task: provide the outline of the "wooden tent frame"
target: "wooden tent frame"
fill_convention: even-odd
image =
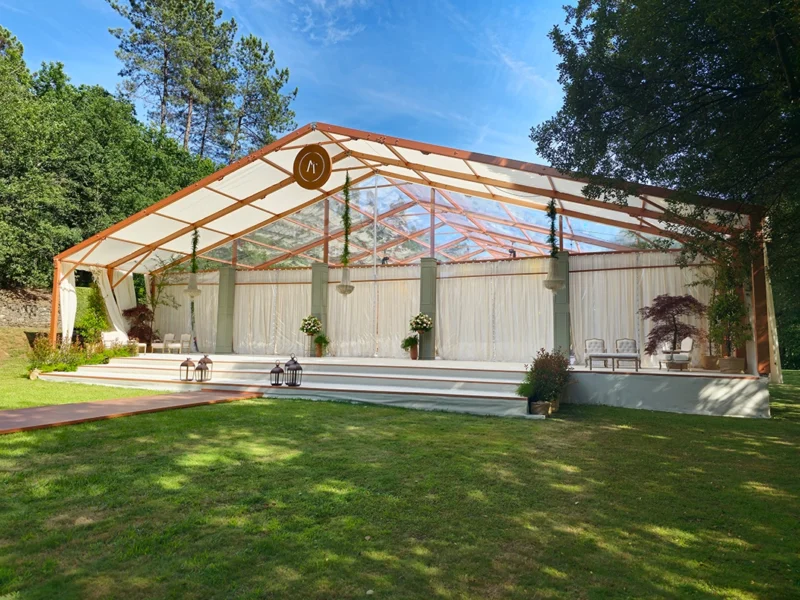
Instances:
[[[358,186],[377,175],[385,180],[378,187],[394,187],[407,197],[409,201],[373,216],[356,206],[351,208],[366,219],[352,226],[353,231],[380,224],[398,237],[372,249],[350,242],[355,250],[354,263],[407,242],[417,242],[425,251],[394,262],[405,265],[423,256],[441,256],[453,262],[467,261],[482,253],[493,258],[507,258],[512,250],[522,256],[543,256],[550,248],[530,235],[550,233],[544,226],[523,222],[508,209],[508,204],[544,212],[548,200],[555,199],[559,222],[559,246],[563,249],[565,239],[574,243],[576,253],[585,252],[580,243],[619,252],[626,246],[574,231],[572,218],[626,230],[640,237],[645,235],[682,240],[669,226],[676,224],[722,234],[726,230],[713,221],[697,221],[675,214],[653,199],[666,200],[675,196],[673,190],[647,185],[630,186],[639,206],[626,206],[560,191],[557,180],[589,183],[581,178],[566,175],[550,167],[321,123],[308,124],[97,234],[54,257],[53,312],[50,329],[51,339],[55,340],[60,282],[79,266],[104,268],[110,274],[121,267],[127,275],[137,270],[157,249],[200,227],[221,236],[219,240],[198,250],[199,257],[245,269],[272,268],[290,258],[302,257],[311,261],[320,260],[307,253],[322,246],[322,261],[333,265],[328,246],[343,235],[342,230],[330,230],[329,202],[341,202],[342,184],[276,214],[254,204],[295,183],[294,175],[270,157],[273,153],[306,147],[302,138],[316,131],[326,139],[314,141],[328,148],[334,172],[349,171],[353,176],[350,189],[372,189],[376,186]],[[179,229],[106,264],[92,261],[94,250],[105,240],[129,241],[115,236],[119,231],[199,190],[205,190],[234,202],[211,214],[195,220],[156,213],[180,224]],[[280,172],[284,178],[240,200],[210,186],[257,160]],[[255,239],[251,234],[280,220],[313,233],[318,239],[297,247]],[[214,221],[246,205],[262,212],[264,218],[231,235],[213,228]],[[722,200],[697,196],[688,203],[719,211],[746,215],[750,228],[761,228],[761,218],[756,208],[737,206],[735,212]],[[430,215],[430,226],[407,233],[385,221],[389,218],[416,207]],[[478,164],[540,177],[549,183],[547,188],[478,174]],[[243,264],[237,255],[244,242],[279,252],[274,258],[257,265]],[[508,219],[463,207],[453,194],[498,202]],[[294,217],[297,212],[324,201],[324,226],[322,230]],[[768,357],[766,314],[756,316],[760,369],[762,355]],[[755,306],[761,306],[765,297],[763,267],[757,267],[753,277]],[[459,234],[458,238],[437,246],[436,230],[444,226]],[[232,242],[232,261],[207,255],[211,251]],[[421,160],[430,155],[446,158],[438,165],[412,161],[402,154],[404,150]],[[477,249],[461,253],[446,252],[462,243],[472,243]],[[346,145],[351,142],[368,142],[373,151],[354,150]],[[520,233],[520,237],[492,229],[492,224],[512,228]],[[430,189],[430,198],[420,197],[412,183]],[[189,261],[190,255],[172,251],[177,258],[172,264]],[[466,220],[470,225],[454,222],[455,215]],[[88,248],[77,260],[69,258]],[[70,265],[66,273],[61,274],[61,265]],[[337,164],[346,159],[350,166],[341,167]],[[435,201],[438,194],[447,204]],[[420,240],[429,233],[429,241]]]

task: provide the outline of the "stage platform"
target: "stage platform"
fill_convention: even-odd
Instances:
[[[179,365],[187,356],[161,353],[113,359],[106,365],[81,366],[76,372],[42,374],[41,379],[168,391],[213,390],[257,393],[269,398],[294,398],[364,402],[418,409],[451,411],[471,414],[531,418],[526,412],[526,402],[513,394],[524,373],[524,363],[456,361],[413,361],[406,359],[377,358],[299,357],[304,372],[302,387],[269,386],[269,373],[277,360],[283,364],[288,357],[229,355],[210,355],[214,362],[213,380],[203,383],[179,381]],[[695,414],[749,417],[769,417],[767,381],[755,376],[721,374],[717,372],[679,371],[671,372],[655,369],[610,369],[575,366],[566,402],[604,405]],[[191,354],[195,363],[203,355]]]

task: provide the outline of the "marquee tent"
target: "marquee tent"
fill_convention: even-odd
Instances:
[[[106,272],[112,292],[122,285],[130,296],[130,274],[148,274],[190,259],[193,231],[199,232],[201,262],[210,269],[225,263],[246,271],[323,263],[338,266],[343,232],[338,219],[344,205],[341,194],[348,172],[353,192],[352,264],[411,264],[425,256],[447,263],[547,255],[548,224],[544,211],[552,198],[559,216],[559,242],[571,254],[630,250],[631,244],[619,236],[620,231],[634,237],[681,239],[669,224],[690,225],[709,230],[721,230],[715,217],[730,207],[713,198],[695,198],[693,202],[709,208],[707,220],[692,222],[667,210],[672,191],[642,184],[621,204],[587,198],[582,192],[586,182],[548,167],[321,123],[311,123],[91,237],[55,257],[54,308],[62,288],[67,296],[76,269]],[[302,188],[292,175],[295,158],[303,148],[317,144],[327,149],[333,167],[330,179],[318,189]],[[753,297],[759,364],[769,356],[764,264],[756,264],[753,276]],[[757,212],[739,209],[738,227],[759,228],[761,220]],[[50,334],[54,339],[58,316],[55,309]]]

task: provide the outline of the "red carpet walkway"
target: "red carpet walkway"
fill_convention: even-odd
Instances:
[[[0,411],[0,435],[29,430],[75,424],[91,421],[175,409],[255,398],[261,395],[256,393],[242,393],[198,391],[90,402],[55,405]]]

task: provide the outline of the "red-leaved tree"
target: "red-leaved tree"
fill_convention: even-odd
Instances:
[[[638,310],[644,318],[653,320],[654,325],[647,337],[647,343],[645,347],[645,353],[649,355],[656,354],[660,345],[666,342],[672,343],[672,348],[677,350],[681,341],[688,337],[696,339],[701,335],[701,329],[679,320],[681,317],[698,316],[705,314],[706,307],[691,295],[673,296],[664,294],[654,298],[652,306],[648,306]]]

